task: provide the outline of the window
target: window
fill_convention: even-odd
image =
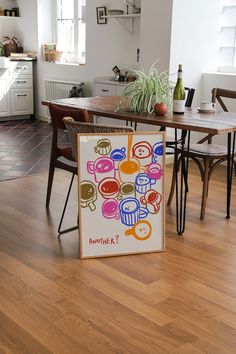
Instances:
[[[221,71],[236,72],[236,0],[223,0],[223,14],[221,32],[220,56],[220,66],[219,70]]]
[[[70,63],[76,63],[85,64],[86,27],[85,16],[86,4],[86,0],[55,0],[55,40],[57,44],[57,49],[63,52],[63,61]]]

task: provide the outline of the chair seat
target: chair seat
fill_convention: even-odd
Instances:
[[[217,156],[226,156],[227,154],[227,148],[224,146],[213,144],[191,144],[190,147],[190,154],[192,150],[192,152],[197,153],[204,155]]]
[[[58,158],[57,161],[61,162],[69,167],[76,168],[78,164],[77,163],[77,162],[70,160],[67,159],[61,156],[61,157]]]
[[[70,146],[65,146],[67,147],[60,148],[58,149],[59,151],[60,156],[62,156],[68,160],[73,161],[74,161],[74,159],[72,155],[72,150]]]

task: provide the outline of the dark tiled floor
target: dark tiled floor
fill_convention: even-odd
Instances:
[[[38,173],[48,172],[50,152],[51,146],[52,128],[49,124],[36,120],[33,121],[25,120],[18,121],[0,122],[0,181],[17,178]],[[66,142],[66,136],[62,135],[60,139],[62,145]]]

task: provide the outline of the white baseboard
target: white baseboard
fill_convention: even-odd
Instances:
[[[50,124],[51,122],[51,117],[50,116],[46,116],[45,114],[45,116],[41,115],[37,117],[38,120],[39,118],[39,120]]]

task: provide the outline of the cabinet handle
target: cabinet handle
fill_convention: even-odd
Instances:
[[[26,97],[28,95],[26,94],[17,94],[18,97]]]
[[[100,91],[105,92],[109,92],[109,90],[107,89],[103,89]]]
[[[18,80],[15,82],[20,83],[26,83],[28,81],[24,80]]]
[[[18,70],[22,70],[20,69],[25,70],[26,68],[26,66],[17,66],[16,69]]]

